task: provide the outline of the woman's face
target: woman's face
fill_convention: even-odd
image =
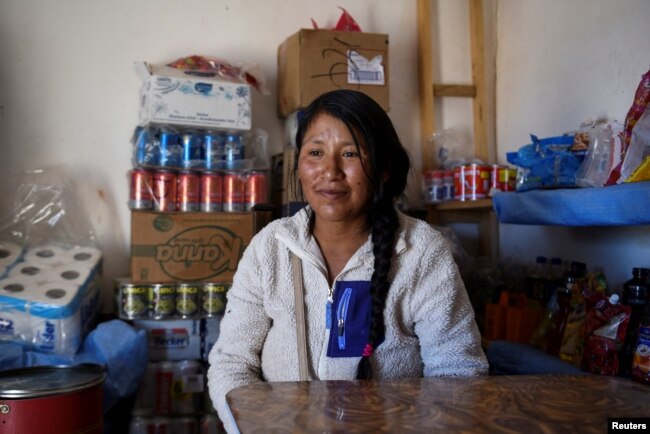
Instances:
[[[314,120],[304,136],[298,162],[298,175],[305,198],[315,213],[317,221],[357,223],[365,225],[368,206],[372,197],[372,186],[363,168],[370,168],[370,161],[364,144],[360,144],[361,154],[356,148],[353,137],[344,123],[338,119],[326,114],[319,114]]]

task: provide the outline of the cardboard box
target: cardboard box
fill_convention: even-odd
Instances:
[[[199,360],[201,356],[201,327],[200,320],[133,320],[134,329],[146,330],[149,358],[150,361],[172,360]]]
[[[234,130],[251,130],[251,89],[248,84],[207,76],[187,75],[186,71],[161,65],[154,65],[144,62],[135,62],[136,72],[143,82],[140,91],[140,107],[139,116],[141,124],[154,123],[206,128],[214,128]]]
[[[131,222],[131,280],[139,282],[164,283],[179,281],[200,281],[227,282],[231,281],[241,256],[260,224],[255,212],[229,213],[165,213],[149,211],[133,211]]]
[[[302,29],[282,42],[278,50],[278,112],[281,117],[286,117],[291,113],[310,104],[316,97],[328,91],[342,88],[358,90],[370,96],[387,111],[389,110],[388,35],[357,32],[342,32],[338,31]]]

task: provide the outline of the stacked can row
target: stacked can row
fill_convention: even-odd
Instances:
[[[194,416],[215,413],[209,396],[206,382],[205,369],[202,363],[196,360],[181,360],[179,361],[161,361],[148,363],[144,376],[137,391],[131,416],[147,417]]]
[[[149,167],[175,169],[213,170],[230,169],[238,169],[241,161],[245,159],[245,152],[244,137],[241,132],[216,130],[202,131],[191,129],[179,129],[164,125],[162,126],[151,125],[144,127],[140,126],[136,128],[133,138],[133,167]]]
[[[424,172],[424,201],[431,203],[438,203],[454,199],[459,201],[476,200],[485,198],[493,192],[498,191],[516,191],[516,171],[509,167],[498,165],[467,164],[467,165],[456,166],[453,170],[436,170]]]
[[[119,282],[117,298],[120,318],[128,320],[141,319],[172,319],[176,318],[187,319],[206,318],[218,316],[224,313],[226,302],[226,293],[230,287],[230,283],[214,283],[210,282],[194,283],[187,282],[167,283],[135,283],[127,281]]]
[[[269,187],[268,173],[260,171],[244,172],[213,172],[152,170],[141,168],[134,168],[130,173],[130,184],[129,209],[136,210],[173,211],[192,212],[198,211],[207,212],[216,212],[220,211],[231,212],[247,211],[257,204],[268,203]]]

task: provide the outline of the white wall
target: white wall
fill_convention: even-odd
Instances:
[[[300,28],[309,28],[312,16],[323,28],[332,27],[341,13],[337,6],[346,7],[365,31],[390,34],[390,115],[413,158],[415,173],[420,171],[420,153],[415,0],[340,0],[334,3],[320,0],[141,0],[137,1],[61,0],[3,0],[0,4],[0,172],[0,219],[9,213],[12,189],[20,173],[27,168],[51,167],[64,172],[73,185],[105,256],[105,289],[107,301],[112,278],[128,274],[129,240],[130,235],[127,173],[131,166],[129,137],[137,123],[137,97],[140,84],[131,66],[135,60],[162,62],[191,54],[217,55],[233,62],[257,62],[265,72],[271,95],[253,94],[253,125],[269,131],[272,151],[281,150],[284,124],[276,116],[276,51],[282,40]],[[486,4],[487,30],[487,52],[497,52],[497,156],[505,163],[505,153],[526,144],[530,132],[545,136],[572,130],[585,118],[602,114],[623,120],[640,77],[650,64],[649,2],[645,0],[489,0]],[[503,255],[533,260],[537,254],[556,255],[604,267],[614,286],[626,279],[633,265],[648,265],[649,228],[575,229],[501,225],[501,248]],[[470,82],[466,4],[455,0],[433,0],[434,43],[445,61],[433,69],[442,82]],[[451,100],[438,103],[439,128],[457,128],[463,141],[471,141],[471,105],[468,101]],[[418,177],[413,177],[408,194],[413,200],[419,197]]]
[[[137,100],[140,83],[133,70],[133,61],[165,62],[193,54],[218,56],[236,63],[252,62],[262,66],[271,95],[253,94],[253,127],[269,131],[272,152],[278,152],[282,148],[283,122],[276,116],[276,57],[278,44],[301,28],[311,28],[310,18],[314,18],[322,28],[333,28],[341,13],[337,6],[346,7],[364,31],[390,34],[390,114],[403,141],[415,156],[419,157],[419,121],[416,61],[416,3],[410,0],[342,0],[334,2],[315,0],[150,0],[128,1],[70,0],[3,0],[0,4],[0,170],[3,176],[0,199],[0,220],[10,209],[10,192],[24,169],[51,167],[63,172],[73,184],[105,256],[104,271],[107,302],[112,278],[129,274],[130,213],[127,207],[128,192],[127,173],[131,166],[130,136],[137,123]],[[415,183],[410,195],[417,196]],[[414,159],[419,174],[419,158]]]
[[[497,138],[499,162],[505,163],[505,154],[529,143],[530,132],[543,138],[575,130],[583,120],[602,116],[623,121],[632,101],[642,74],[650,68],[650,3],[646,0],[497,0]],[[650,267],[650,227],[590,228],[573,228],[509,225],[500,225],[501,254],[533,262],[536,255],[556,256],[586,262],[591,270],[603,268],[612,289],[619,289],[622,283],[631,277],[631,268],[636,266]]]

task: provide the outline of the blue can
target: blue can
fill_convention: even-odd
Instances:
[[[161,128],[158,140],[157,165],[161,167],[171,168],[175,168],[179,167],[181,148],[178,142],[178,136],[175,130],[165,128]]]
[[[238,169],[238,162],[244,158],[244,146],[241,134],[233,132],[229,132],[226,137],[224,148],[224,159],[226,163],[226,167],[229,169]]]
[[[214,131],[207,131],[203,136],[203,168],[210,170],[222,169],[220,162],[223,160],[225,149],[224,150],[225,143],[225,137],[222,133]]]
[[[134,167],[141,167],[153,163],[149,159],[153,157],[149,149],[153,147],[152,138],[149,133],[149,129],[144,128],[141,126],[137,126],[132,136],[133,152],[133,163]]]
[[[181,167],[186,169],[197,168],[201,166],[203,160],[202,151],[202,139],[200,134],[196,131],[187,130],[182,133],[180,139],[182,150]]]

